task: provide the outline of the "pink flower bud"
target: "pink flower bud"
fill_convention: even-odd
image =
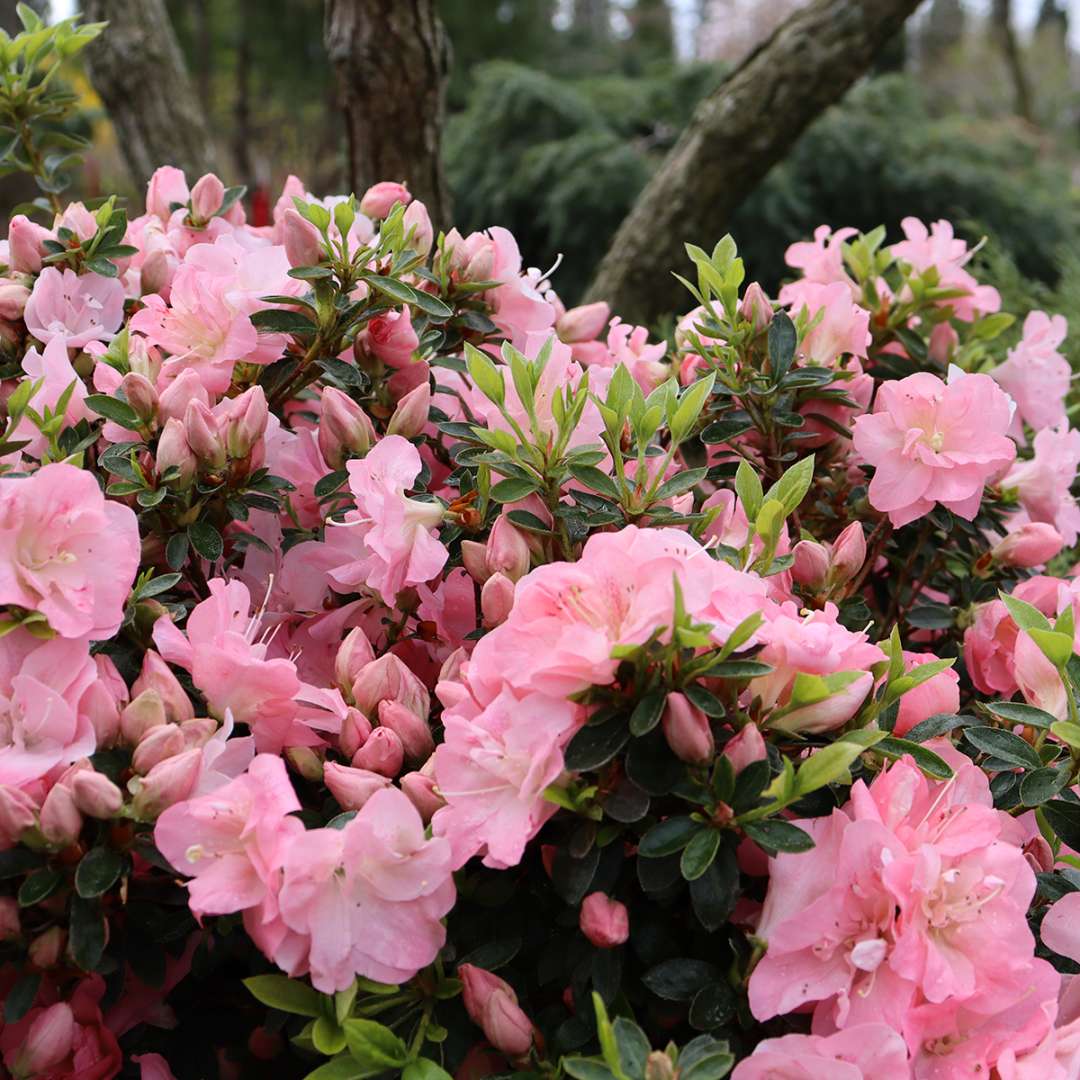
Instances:
[[[155,455],[155,475],[161,478],[170,468],[175,467],[180,470],[180,475],[174,482],[181,491],[191,486],[197,471],[197,461],[188,443],[184,425],[180,420],[173,418],[166,422],[159,439]]]
[[[468,260],[461,274],[463,280],[469,282],[483,282],[493,280],[495,261],[495,247],[493,243],[484,243]]]
[[[1059,553],[1064,545],[1064,540],[1060,533],[1050,524],[1043,522],[1026,522],[1013,531],[1008,533],[991,551],[992,558],[1001,565],[1022,568],[1031,568],[1043,565]]]
[[[188,203],[190,197],[186,179],[182,170],[171,166],[162,166],[155,171],[148,183],[146,201],[147,212],[157,217],[163,222],[168,222],[172,213],[171,206],[175,204],[184,205]]]
[[[305,746],[293,746],[285,749],[285,757],[296,772],[307,781],[318,782],[322,780],[324,775],[324,763],[322,759],[312,748]]]
[[[179,726],[184,742],[184,749],[200,748],[206,745],[219,729],[219,724],[215,719],[208,717],[200,717],[184,721]]]
[[[739,307],[739,315],[745,320],[751,323],[755,330],[760,331],[771,323],[773,316],[773,309],[767,294],[757,282],[752,282],[746,289]]]
[[[161,695],[156,689],[148,688],[140,692],[121,713],[120,722],[121,734],[126,742],[133,745],[138,743],[150,729],[165,724],[167,720],[166,708]]]
[[[0,850],[8,848],[18,842],[23,832],[34,827],[38,806],[29,794],[20,789],[0,784]]]
[[[353,756],[351,763],[354,768],[372,771],[391,778],[395,776],[401,771],[404,761],[404,749],[400,737],[389,728],[379,726],[374,729],[371,735]]]
[[[31,274],[36,274],[41,271],[45,240],[50,240],[54,238],[46,228],[29,220],[25,215],[19,214],[10,219],[8,235],[10,268],[16,272]]]
[[[855,520],[845,528],[833,543],[831,557],[831,584],[836,585],[843,584],[855,577],[862,568],[867,554],[865,535],[861,523]]]
[[[183,420],[188,404],[193,400],[200,400],[205,406],[209,401],[209,397],[194,368],[186,368],[160,393],[159,406],[159,416],[164,421],[173,418]]]
[[[196,399],[189,402],[184,415],[184,422],[188,445],[200,463],[211,469],[222,469],[227,459],[225,444],[215,417],[207,405],[200,400]]]
[[[394,732],[401,741],[405,757],[411,761],[424,763],[434,751],[434,741],[427,719],[418,716],[410,709],[396,701],[384,700],[379,703],[378,710],[379,725]]]
[[[371,186],[364,194],[359,203],[360,212],[370,218],[378,220],[386,218],[397,203],[407,206],[411,201],[412,197],[405,185],[393,182],[383,181]]]
[[[756,724],[750,723],[724,745],[723,755],[729,759],[736,774],[740,773],[748,765],[756,761],[765,759],[767,754],[764,740]]]
[[[225,441],[228,454],[235,459],[242,459],[249,456],[256,443],[264,437],[269,417],[268,406],[263,388],[257,385],[251,387],[232,401],[225,424]]]
[[[372,733],[372,725],[366,716],[354,707],[349,706],[343,719],[338,741],[339,748],[347,757],[351,758]]]
[[[30,291],[24,284],[10,279],[0,278],[0,318],[10,321],[15,321],[22,318],[26,303],[30,296]]]
[[[287,208],[282,218],[283,232],[283,241],[289,264],[293,267],[318,265],[325,256],[321,235],[316,227],[300,215],[295,208]]]
[[[819,589],[823,587],[828,577],[830,561],[827,549],[821,544],[815,541],[801,540],[794,547],[792,551],[794,559],[791,569],[792,578],[798,583],[812,589]]]
[[[503,623],[509,615],[514,603],[515,587],[513,582],[500,571],[492,575],[484,584],[481,591],[481,608],[484,627],[491,629]]]
[[[405,438],[413,438],[422,432],[428,421],[431,399],[430,383],[426,380],[408,393],[399,401],[387,427],[387,435],[399,435]]]
[[[518,1004],[516,994],[506,982],[491,973],[470,964],[461,964],[456,971],[463,984],[463,1002],[470,1017],[483,1031],[489,1042],[499,1051],[511,1057],[520,1057],[528,1053],[533,1043],[533,1025]]]
[[[469,575],[478,583],[483,584],[491,574],[487,565],[487,545],[478,541],[464,540],[461,543],[461,553],[464,566]]]
[[[324,767],[324,780],[328,789],[343,810],[360,810],[367,801],[378,791],[389,786],[391,781],[387,776],[362,768],[354,768],[327,761]]]
[[[225,192],[224,184],[216,175],[209,173],[201,177],[191,190],[191,208],[194,219],[199,222],[207,222],[216,214],[223,204]]]
[[[959,343],[959,335],[950,322],[944,321],[935,325],[930,335],[928,356],[931,361],[942,369],[946,368],[952,357],[955,349]]]
[[[355,627],[348,634],[339,647],[335,660],[335,680],[344,693],[350,693],[359,671],[375,659],[373,648],[365,632],[359,627]]]
[[[26,1077],[43,1076],[67,1058],[71,1052],[76,1029],[72,1008],[65,1002],[58,1002],[38,1012],[25,1037],[25,1041],[15,1061],[15,1071],[17,1075]]]
[[[376,437],[372,422],[364,410],[346,394],[332,387],[327,387],[322,390],[321,403],[321,417],[318,429],[318,442],[320,450],[329,467],[336,469],[344,464],[346,454],[365,455]]]
[[[530,564],[530,552],[524,537],[505,514],[498,517],[493,526],[486,547],[486,556],[487,568],[490,573],[501,573],[515,583],[528,572]]]
[[[133,777],[128,785],[133,795],[132,810],[139,819],[144,820],[155,818],[168,807],[187,798],[190,794],[198,777],[202,761],[202,750],[193,749],[161,761],[144,777]]]
[[[406,246],[421,256],[426,257],[430,251],[434,240],[434,230],[425,204],[415,199],[409,205],[404,214],[403,223],[406,239]]]
[[[51,788],[43,801],[39,817],[39,827],[42,833],[51,844],[58,846],[68,846],[77,840],[82,829],[83,819],[74,801],[70,790],[66,785],[57,783]]]
[[[165,717],[168,721],[179,724],[192,719],[194,715],[194,709],[189,697],[168,665],[156,651],[151,649],[144,654],[141,671],[132,686],[132,693],[138,695],[147,690],[155,691],[164,705]]]
[[[452,652],[443,663],[440,669],[437,682],[441,683],[452,682],[460,682],[462,665],[468,660],[468,653],[462,646]]]
[[[66,932],[60,926],[55,926],[36,937],[31,943],[28,950],[31,965],[40,970],[47,970],[58,965],[62,958],[67,942]]]
[[[556,324],[556,333],[561,341],[567,343],[576,343],[593,341],[601,335],[612,317],[609,305],[605,302],[600,301],[570,309],[559,318]]]
[[[100,677],[84,692],[79,704],[80,712],[88,717],[94,729],[97,749],[103,749],[112,746],[120,735],[120,709],[126,703],[128,695],[127,688],[109,657],[100,654],[94,658]]]
[[[656,1050],[649,1053],[646,1059],[644,1074],[644,1080],[675,1080],[678,1072],[670,1056],[664,1051]]]
[[[104,820],[114,817],[119,811],[123,803],[123,794],[117,785],[103,774],[92,769],[83,769],[74,773],[69,780],[73,801],[80,812],[89,817]]]
[[[149,251],[143,260],[140,270],[140,295],[161,294],[170,286],[175,270],[174,261],[166,249],[159,247]]]
[[[699,764],[710,760],[714,752],[715,745],[708,719],[702,711],[691,704],[684,694],[677,692],[668,693],[666,706],[662,720],[663,732],[672,751],[679,759],[692,764]]]
[[[370,352],[379,360],[391,367],[398,368],[410,363],[414,350],[419,346],[419,339],[412,326],[410,310],[406,307],[401,311],[392,311],[372,319],[367,326],[365,338]]]
[[[436,811],[446,805],[445,800],[438,794],[434,780],[420,771],[414,771],[406,774],[399,779],[399,785],[419,812],[425,824],[429,821]]]
[[[419,716],[426,717],[430,710],[430,697],[426,689],[414,673],[394,653],[388,653],[361,668],[353,684],[352,697],[357,707],[368,717],[374,716],[381,701],[388,699],[398,701]]]
[[[134,751],[131,764],[134,771],[142,775],[147,774],[158,763],[183,752],[187,749],[182,731],[178,725],[166,723],[152,728],[145,732]]]
[[[145,422],[155,420],[159,403],[158,397],[155,387],[144,375],[130,371],[121,380],[120,387],[128,402],[140,418]]]
[[[627,909],[624,904],[610,898],[604,892],[596,891],[587,896],[581,904],[579,921],[581,931],[591,944],[599,948],[612,948],[625,942],[629,936],[629,922]]]
[[[12,897],[0,897],[0,942],[18,938],[21,933],[18,902]]]

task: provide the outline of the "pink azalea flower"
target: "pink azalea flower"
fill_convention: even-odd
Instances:
[[[1049,316],[1042,311],[1033,311],[1025,318],[1022,340],[1008,352],[1006,361],[993,370],[992,376],[1017,404],[1018,417],[1036,431],[1060,425],[1066,420],[1065,397],[1068,392],[1071,372],[1068,361],[1057,349],[1066,337],[1068,328],[1066,319],[1060,315]]]
[[[886,658],[881,649],[869,642],[866,634],[853,632],[839,624],[837,607],[832,603],[803,617],[794,602],[787,602],[774,612],[770,612],[757,636],[766,643],[758,659],[773,666],[773,672],[750,681],[747,693],[750,698],[760,698],[762,708],[775,710],[767,722],[773,728],[788,732],[818,733],[840,727],[849,720],[863,703],[873,684],[873,675],[866,669]],[[799,674],[822,676],[849,672],[852,677],[844,687],[823,700],[803,705],[790,705]]]
[[[196,687],[205,695],[210,709],[222,719],[230,711],[234,719],[251,727],[261,751],[280,751],[284,745],[303,745],[318,741],[311,731],[296,722],[296,696],[301,687],[294,664],[286,658],[267,659],[268,643],[258,637],[262,613],[250,614],[250,594],[242,582],[214,579],[209,584],[211,595],[191,611],[183,634],[167,616],[156,621],[152,636],[163,658],[188,670]]]
[[[397,788],[386,788],[373,794],[342,829],[317,829],[302,834],[286,851],[278,900],[281,919],[293,934],[307,940],[307,966],[314,987],[327,994],[348,988],[357,974],[386,983],[401,984],[433,961],[445,941],[446,931],[440,920],[451,909],[456,895],[451,875],[449,843],[438,837],[425,839],[424,824],[409,798]]]
[[[75,426],[80,420],[96,418],[85,405],[86,387],[72,365],[67,347],[63,339],[55,336],[40,353],[36,348],[30,348],[22,358],[22,367],[27,377],[35,381],[41,380],[41,385],[29,403],[42,416],[46,408],[55,409],[62,395],[71,387],[71,392],[64,413],[65,426]],[[22,448],[22,454],[41,459],[48,445],[48,439],[29,418],[23,416],[16,427],[14,437],[19,440],[28,440],[28,445]],[[126,437],[131,437],[131,432],[125,432]]]
[[[1080,464],[1080,432],[1063,425],[1048,427],[1037,432],[1033,442],[1034,455],[1030,460],[1017,460],[1001,482],[1004,488],[1015,488],[1023,510],[1030,520],[1045,522],[1054,526],[1064,539],[1066,546],[1074,546],[1080,533],[1080,509],[1069,491]]]
[[[405,493],[414,483],[423,466],[416,447],[400,436],[386,436],[364,458],[347,462],[350,486],[358,508],[348,512],[339,530],[332,543],[354,556],[329,574],[333,581],[349,590],[362,585],[376,591],[389,605],[403,588],[424,582],[438,574],[448,558],[448,551],[433,534],[444,514],[442,503],[408,498]]]
[[[937,714],[957,714],[960,708],[959,677],[954,668],[948,668],[901,696],[894,732],[896,736],[902,737],[917,724]],[[911,652],[905,650],[903,654],[905,671],[909,672],[914,668],[939,659],[932,654]]]
[[[805,310],[810,322],[810,328],[801,341],[799,351],[808,364],[826,367],[835,367],[843,356],[852,356],[865,359],[871,338],[869,330],[869,312],[855,303],[848,285],[840,280],[829,284],[801,283],[797,294],[791,301],[793,315]]]
[[[926,515],[937,502],[968,521],[974,518],[980,504],[984,484],[1013,462],[1016,446],[1006,435],[1011,415],[1009,399],[987,375],[967,375],[948,384],[928,372],[920,372],[898,381],[880,385],[873,413],[855,419],[853,448],[876,470],[869,487],[869,501],[878,510],[887,513],[896,528]]]
[[[22,628],[0,637],[0,785],[18,786],[39,779],[56,766],[69,764],[94,752],[96,744],[95,731],[89,715],[81,707],[82,698],[98,683],[98,670],[89,654],[87,641],[58,638],[42,642]]]
[[[794,1034],[765,1040],[758,1044],[752,1055],[739,1063],[732,1074],[731,1080],[911,1080],[907,1049],[902,1037],[886,1024],[868,1023],[854,1026],[826,1037]]]
[[[804,281],[825,284],[850,281],[843,260],[842,245],[858,233],[856,229],[848,227],[833,231],[828,225],[821,225],[815,229],[813,241],[801,241],[790,245],[785,254],[785,261],[788,266],[801,270]],[[791,295],[781,291],[780,298],[781,303],[787,305],[791,303]]]
[[[917,218],[907,217],[900,223],[906,239],[891,246],[890,254],[908,264],[918,275],[932,269],[938,273],[937,288],[963,290],[964,296],[940,301],[939,306],[952,308],[957,318],[969,322],[981,315],[997,312],[1001,305],[1000,295],[994,287],[979,285],[974,277],[963,268],[973,254],[962,239],[955,237],[952,224],[944,220],[935,221],[929,228]]]
[[[45,345],[57,338],[70,348],[82,348],[92,341],[110,341],[123,320],[124,290],[121,281],[92,273],[80,276],[70,269],[61,270],[48,266],[39,274],[23,315],[30,333]]]
[[[533,693],[518,699],[507,689],[474,716],[473,702],[465,709],[451,707],[443,714],[444,742],[437,747],[434,760],[436,785],[448,805],[437,811],[433,819],[434,832],[448,840],[453,851],[453,865],[458,868],[474,855],[483,852],[485,865],[502,869],[519,863],[526,844],[558,807],[544,797],[544,790],[559,780],[563,772],[562,750],[579,723],[580,708],[564,700]]]
[[[252,761],[247,771],[214,791],[173,805],[160,814],[154,829],[155,844],[176,870],[193,880],[188,883],[190,909],[198,917],[209,914],[228,914],[255,907],[267,900],[286,845],[305,835],[302,823],[290,814],[300,808],[281,758],[263,753]]]
[[[64,463],[47,464],[27,478],[0,478],[0,601],[42,613],[56,632],[67,638],[91,637],[100,641],[112,636],[121,624],[124,606],[139,564],[140,545],[137,521],[131,508],[104,497],[92,473]]]

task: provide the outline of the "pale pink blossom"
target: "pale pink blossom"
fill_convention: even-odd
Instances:
[[[992,371],[992,376],[1017,404],[1017,417],[1036,431],[1060,425],[1066,420],[1065,398],[1069,388],[1071,372],[1068,362],[1058,349],[1066,337],[1068,328],[1066,319],[1060,315],[1050,316],[1040,311],[1031,311],[1025,319],[1022,340],[1008,352],[1006,361]]]
[[[896,528],[928,514],[938,502],[962,518],[973,520],[980,504],[984,485],[1011,464],[1016,454],[1015,444],[1007,436],[1011,413],[1009,399],[987,375],[967,375],[948,384],[928,372],[920,372],[895,382],[885,382],[879,387],[874,412],[855,419],[853,447],[876,471],[869,487],[869,499],[875,509],[887,513]]]
[[[53,463],[24,478],[0,478],[0,601],[43,614],[56,632],[65,637],[107,639],[120,627],[125,603],[139,564],[140,546],[137,521],[131,509],[104,496],[92,473],[64,463]]]
[[[732,1080],[911,1080],[907,1049],[902,1037],[887,1024],[867,1022],[827,1036],[793,1034],[761,1041],[750,1056],[739,1063],[732,1074]]]
[[[801,313],[807,318],[809,328],[799,345],[799,352],[808,364],[826,367],[836,367],[844,355],[865,359],[871,338],[869,330],[869,312],[855,303],[848,285],[840,280],[827,284],[802,283],[792,302],[792,312],[797,315]]]
[[[45,345],[57,338],[70,348],[82,348],[92,341],[110,341],[123,320],[124,288],[119,280],[92,273],[79,276],[72,270],[47,267],[39,274],[25,309],[25,319],[29,332]]]
[[[1080,535],[1080,508],[1069,491],[1080,465],[1080,432],[1063,424],[1056,427],[1046,427],[1036,433],[1033,444],[1033,458],[1016,461],[1001,482],[1004,489],[1015,489],[1022,509],[1031,521],[1045,522],[1054,526],[1064,539],[1067,546],[1073,546]]]

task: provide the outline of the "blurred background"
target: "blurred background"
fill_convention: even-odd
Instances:
[[[989,237],[980,259],[1015,311],[1038,304],[1080,315],[1080,0],[926,0],[855,87],[811,125],[739,208],[730,226],[751,273],[772,290],[782,276],[784,247],[822,223],[868,228],[884,222],[894,234],[902,216],[950,217],[969,238]],[[438,0],[452,50],[443,158],[460,231],[501,224],[515,232],[528,264],[545,267],[565,256],[553,283],[568,303],[577,299],[633,201],[689,119],[695,104],[799,6],[801,0]],[[323,194],[345,188],[342,122],[323,42],[323,0],[168,0],[166,6],[218,150],[225,181],[249,188],[249,216],[267,212],[289,172],[299,174],[311,190]],[[82,120],[95,145],[71,195],[88,198],[114,190],[136,194],[105,112],[84,74],[70,75],[84,103]],[[34,6],[56,19],[74,13],[75,0],[39,0]],[[0,192],[5,211],[23,197],[13,177]],[[14,0],[2,0],[3,26],[15,24]]]

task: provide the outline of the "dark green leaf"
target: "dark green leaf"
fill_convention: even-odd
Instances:
[[[918,767],[929,777],[939,780],[947,780],[952,778],[953,770],[939,755],[920,745],[907,739],[889,736],[875,744],[872,750],[895,760],[909,755]]]
[[[169,566],[175,570],[180,569],[187,560],[189,547],[188,537],[186,533],[177,533],[170,537],[166,544],[166,560]]]
[[[1042,768],[1042,761],[1031,745],[1021,738],[1011,732],[991,727],[969,727],[964,729],[964,737],[977,749],[1013,766],[1036,769]]]
[[[633,736],[639,737],[654,729],[661,719],[666,702],[667,694],[663,689],[658,689],[649,692],[637,702],[634,708],[629,721],[629,730]]]
[[[93,394],[85,396],[85,404],[93,411],[127,429],[138,429],[141,425],[141,421],[131,406],[125,402],[105,394]]]
[[[721,973],[713,964],[700,960],[689,958],[677,958],[664,961],[652,968],[642,977],[642,981],[649,990],[664,1000],[679,1002],[690,1002],[702,988],[721,977]]]
[[[911,728],[906,734],[905,738],[909,742],[920,743],[944,734],[958,727],[971,725],[975,723],[973,717],[951,714],[935,714]]]
[[[537,491],[539,487],[535,481],[515,478],[509,478],[498,482],[492,488],[490,493],[493,500],[500,503],[508,503],[518,501]]]
[[[308,316],[300,312],[279,308],[270,308],[254,312],[250,317],[251,321],[260,332],[283,333],[294,335],[303,335],[315,333],[316,328]]]
[[[612,759],[630,739],[630,732],[625,715],[619,713],[599,725],[590,724],[580,729],[567,746],[564,757],[566,769],[576,772],[597,769]]]
[[[786,821],[776,818],[746,824],[743,831],[770,855],[775,855],[780,852],[794,853],[807,851],[814,847],[814,842],[810,835],[800,828]]]
[[[778,383],[787,373],[791,366],[794,356],[797,340],[797,336],[794,324],[785,311],[779,310],[774,315],[768,330],[768,350],[770,362],[770,370],[774,384]]]
[[[64,875],[59,871],[50,867],[46,867],[32,873],[23,881],[18,893],[18,902],[20,906],[27,907],[43,901],[56,892],[64,881]]]
[[[98,901],[85,899],[75,894],[71,902],[69,928],[69,950],[76,964],[85,971],[94,971],[100,963],[106,943],[106,926]]]
[[[1053,798],[1065,787],[1069,779],[1070,771],[1068,767],[1051,768],[1047,767],[1030,771],[1024,775],[1019,790],[1021,802],[1026,806],[1038,806]]]
[[[23,876],[27,872],[42,866],[45,860],[44,854],[21,847],[15,847],[4,851],[0,851],[0,880]]]
[[[712,863],[720,847],[721,835],[716,828],[704,827],[694,835],[683,850],[680,863],[680,868],[683,878],[688,881],[693,881],[701,877]]]
[[[694,997],[689,1014],[689,1022],[697,1031],[711,1031],[728,1023],[735,1015],[737,1003],[733,990],[726,982],[719,981],[705,986]]]
[[[704,826],[688,817],[672,817],[656,824],[644,835],[638,847],[638,855],[647,858],[655,858],[681,851]]]
[[[595,467],[590,465],[572,464],[569,469],[573,476],[582,484],[591,490],[599,492],[613,500],[618,501],[619,497],[619,491],[615,483],[610,476]]]
[[[1074,850],[1080,850],[1080,804],[1060,799],[1056,799],[1042,805],[1042,811],[1054,832],[1066,845]]]
[[[1043,729],[1047,729],[1057,720],[1053,715],[1028,704],[1019,702],[987,702],[982,705],[990,712],[996,716],[1007,721]]]
[[[195,521],[188,526],[187,533],[191,546],[198,555],[212,562],[220,558],[223,552],[223,540],[218,530],[211,523],[204,521]]]
[[[15,1024],[28,1012],[33,1005],[40,985],[42,977],[40,972],[31,972],[18,979],[8,990],[3,1009],[4,1021],[8,1024]]]
[[[121,854],[111,847],[95,847],[85,854],[79,863],[75,873],[75,888],[80,897],[88,899],[100,896],[107,892],[121,876],[124,866],[124,860]]]

